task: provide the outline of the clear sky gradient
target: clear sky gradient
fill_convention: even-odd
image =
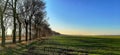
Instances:
[[[63,34],[80,35],[105,35],[103,34],[108,35],[119,35],[120,33],[120,0],[45,0],[46,4],[47,15],[50,19],[48,20],[51,26],[50,27],[54,30]]]

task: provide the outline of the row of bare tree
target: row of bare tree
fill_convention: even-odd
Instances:
[[[8,28],[12,29],[12,39],[13,41],[11,42],[16,43],[16,37],[17,35],[16,34],[18,30],[19,42],[21,42],[22,35],[26,34],[25,35],[25,39],[26,41],[30,40],[44,36],[48,36],[52,35],[52,31],[49,27],[49,25],[46,18],[47,18],[46,15],[45,6],[45,2],[42,0],[0,0],[0,20],[1,24],[0,24],[2,32],[2,44],[0,45],[5,46],[5,41],[6,37],[5,32]]]

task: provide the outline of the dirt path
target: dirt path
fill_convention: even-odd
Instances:
[[[7,37],[5,42],[8,43],[12,43],[12,37]],[[21,41],[22,39],[22,41],[25,40],[25,37],[22,37]],[[16,39],[17,43],[19,40],[18,36]],[[2,41],[2,38],[0,38],[0,45]]]

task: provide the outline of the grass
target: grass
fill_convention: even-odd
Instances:
[[[56,36],[52,37],[47,43],[46,41],[46,45],[52,45],[56,46],[54,45],[62,46],[70,48],[74,48],[76,50],[82,49],[86,51],[84,52],[88,52],[90,54],[96,54],[107,55],[111,54],[112,55],[120,55],[120,36]]]
[[[1,51],[0,50],[0,55],[11,55],[9,54],[16,55],[31,55],[29,54],[33,55],[31,54],[36,55],[60,55],[58,54],[67,55],[65,54],[78,55],[82,54],[85,55],[85,54],[92,55],[120,55],[120,36],[74,36],[62,35],[64,36],[60,35],[62,36],[53,36],[48,39],[49,40],[44,40],[40,41],[38,40],[26,45],[18,44],[17,45],[17,46],[13,48],[14,47],[7,47]]]

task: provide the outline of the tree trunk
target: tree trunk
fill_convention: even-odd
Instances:
[[[38,37],[38,30],[36,26],[36,38]],[[36,25],[37,26],[37,25]]]
[[[29,17],[29,40],[33,39],[32,38],[31,33],[31,28],[32,30],[31,25],[31,20],[33,15],[32,13]]]
[[[15,0],[13,4],[13,15],[14,19],[13,24],[14,24],[13,37],[13,43],[16,43],[16,16],[17,18],[16,9],[16,4],[17,0]],[[12,1],[13,3],[13,0]]]
[[[22,29],[21,28],[21,23],[19,23],[19,42],[21,42],[21,33]]]
[[[37,30],[38,32],[37,28],[37,24],[35,24],[36,31],[36,35],[35,38],[37,38]]]
[[[2,35],[2,45],[4,48],[5,44],[5,29],[3,19],[3,15],[1,13],[1,23]]]
[[[13,21],[14,26],[13,35],[13,43],[16,43],[16,21],[15,23],[16,19],[14,17],[14,23]]]
[[[13,15],[14,19],[13,23],[14,25],[13,36],[13,43],[16,43],[16,19],[15,15],[16,17],[15,12],[16,12],[14,8],[13,12],[15,13]]]
[[[26,41],[28,41],[28,24],[26,24]]]
[[[31,34],[31,17],[30,19],[29,30],[29,40],[31,40],[32,39]]]
[[[40,29],[39,27],[38,33],[39,39],[41,37],[40,34]]]
[[[1,14],[0,12],[1,19],[1,23],[2,35],[2,44],[1,44],[4,48],[5,44],[5,30],[3,18],[3,15],[6,9],[7,5],[7,4],[9,0],[6,0],[5,6],[2,12],[1,6],[0,9]]]

